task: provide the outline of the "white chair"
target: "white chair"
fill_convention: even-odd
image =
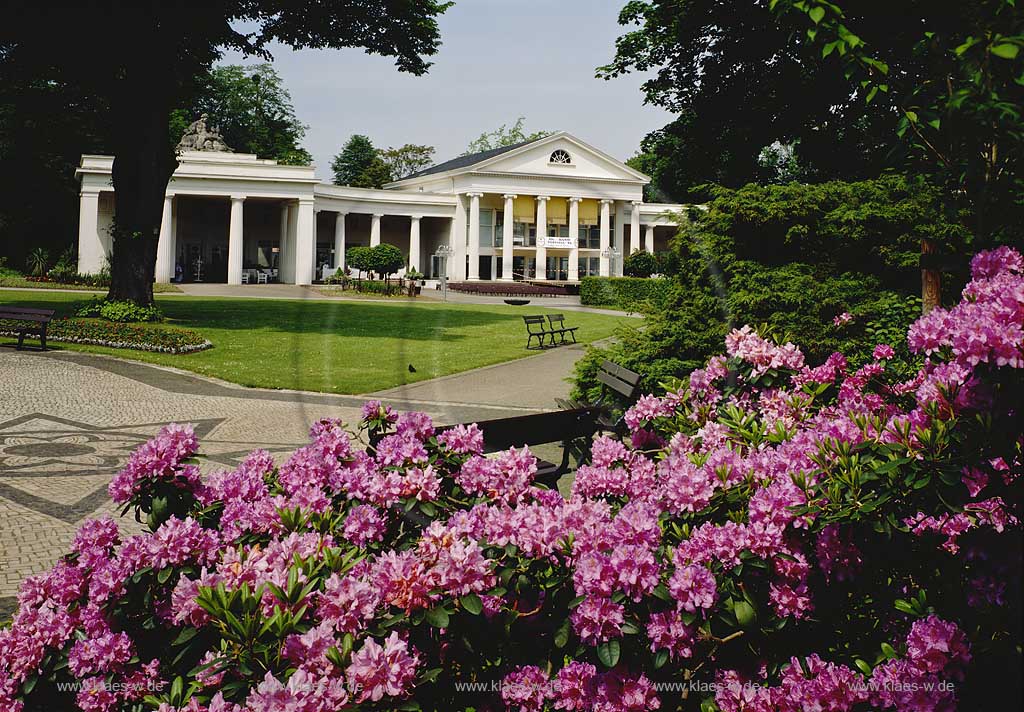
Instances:
[[[268,279],[268,274],[264,271],[258,271],[256,275],[257,277],[257,284],[267,284],[269,280]]]
[[[250,275],[247,270],[243,270],[241,274],[241,284],[249,284],[250,280]]]

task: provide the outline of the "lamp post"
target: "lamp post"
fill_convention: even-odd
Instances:
[[[454,254],[454,250],[448,245],[442,244],[437,249],[433,256],[437,257],[440,262],[442,297],[443,301],[447,301],[447,262],[449,257]]]
[[[609,270],[610,276],[614,276],[615,269],[614,268],[616,261],[621,254],[621,251],[614,247],[610,247],[601,251],[600,256],[609,260]]]

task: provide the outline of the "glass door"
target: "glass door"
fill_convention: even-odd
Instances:
[[[569,257],[548,256],[546,262],[546,275],[548,280],[565,281],[568,279],[568,269]]]

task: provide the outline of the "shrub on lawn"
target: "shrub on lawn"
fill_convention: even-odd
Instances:
[[[77,317],[99,317],[109,321],[126,323],[149,322],[163,321],[162,312],[154,305],[141,306],[129,300],[118,300],[96,299],[77,311]]]
[[[151,325],[137,325],[94,319],[82,319],[71,318],[54,320],[48,325],[47,334],[48,341],[93,345],[165,353],[189,353],[209,348],[213,345],[196,331]],[[25,325],[14,321],[0,320],[0,334],[15,335],[17,327]]]
[[[928,361],[909,381],[892,374],[892,347],[878,346],[868,364],[853,370],[838,353],[812,369],[796,345],[770,343],[748,327],[729,332],[725,350],[664,397],[644,397],[627,413],[628,441],[599,437],[576,475],[570,500],[533,483],[535,460],[525,448],[482,458],[483,436],[474,425],[438,432],[425,414],[397,414],[376,401],[364,406],[361,429],[375,445],[368,453],[330,418],[313,425],[310,442],[277,467],[267,451],[253,451],[237,469],[201,476],[194,457],[200,447],[190,427],[171,426],[136,452],[110,485],[110,496],[147,522],[151,531],[122,540],[110,519],[83,525],[65,561],[23,584],[13,626],[0,634],[0,708],[14,709],[132,709],[136,706],[193,712],[297,710],[642,710],[667,709],[771,712],[1014,708],[1020,680],[1022,429],[1019,410],[1024,394],[1024,266],[1019,253],[1004,249],[974,258],[974,277],[955,309],[934,311],[911,326],[908,345]]]
[[[609,306],[632,311],[641,311],[654,307],[662,307],[667,300],[671,291],[675,285],[671,280],[654,278],[626,277],[598,277],[588,276],[582,278],[580,285],[580,299],[582,305]]]

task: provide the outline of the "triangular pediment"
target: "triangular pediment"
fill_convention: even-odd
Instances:
[[[467,167],[466,170],[475,172],[480,171],[549,176],[634,181],[640,183],[649,182],[648,177],[590,145],[564,132],[561,132]]]

